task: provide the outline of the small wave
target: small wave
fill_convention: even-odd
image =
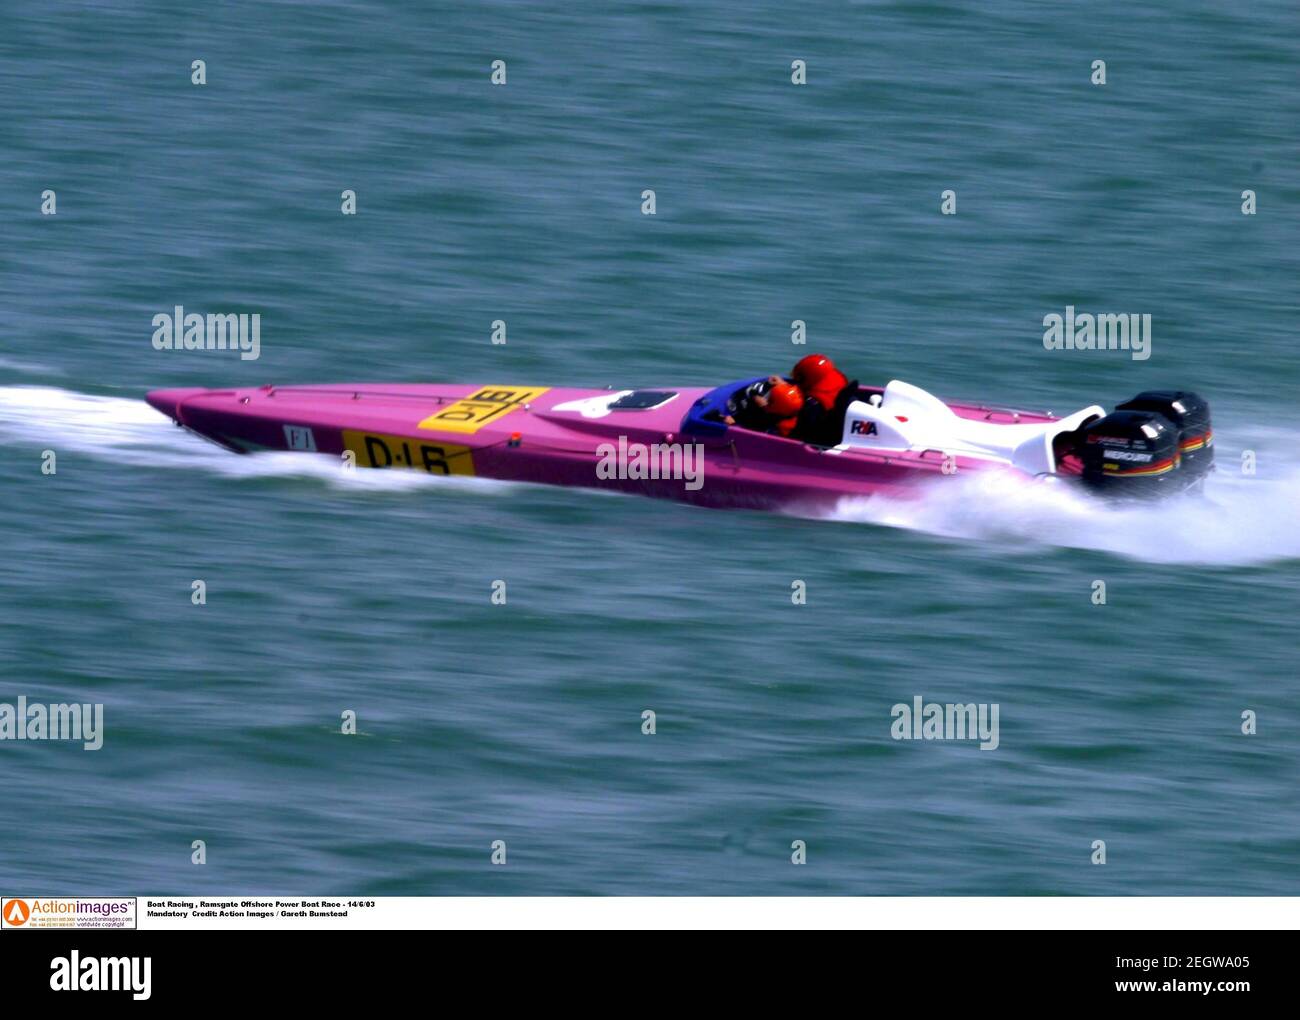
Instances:
[[[60,376],[64,374],[63,369],[38,363],[5,357],[0,357],[0,370],[32,375],[49,375]]]

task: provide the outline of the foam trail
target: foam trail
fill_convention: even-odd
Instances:
[[[1154,562],[1241,565],[1300,558],[1300,467],[1256,446],[1260,465],[1271,465],[1274,473],[1245,476],[1233,470],[1240,462],[1239,451],[1217,450],[1220,467],[1208,480],[1204,497],[1187,495],[1146,503],[1107,501],[1065,484],[1032,483],[993,473],[971,474],[934,487],[924,498],[910,501],[872,498],[846,499],[830,517],[911,529],[947,536],[1001,543],[1016,548],[1054,546],[1099,550],[1130,558]],[[1295,449],[1300,437],[1289,435],[1278,445]]]
[[[71,449],[133,467],[198,469],[237,478],[305,477],[348,488],[399,490],[437,485],[441,488],[468,489],[481,493],[512,490],[512,483],[486,479],[435,476],[416,471],[344,470],[335,458],[279,451],[238,456],[181,428],[141,400],[85,394],[53,387],[0,387],[0,442],[31,444],[56,450]]]

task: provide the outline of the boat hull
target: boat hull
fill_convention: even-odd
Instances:
[[[816,447],[781,437],[731,427],[721,436],[683,433],[683,419],[691,405],[712,392],[704,387],[640,392],[671,394],[660,406],[623,410],[607,407],[617,393],[605,390],[497,385],[346,384],[213,390],[191,389],[152,391],[147,402],[183,426],[236,452],[293,451],[336,456],[345,467],[397,469],[626,492],[713,507],[828,509],[844,498],[878,494],[914,496],[919,487],[969,469],[988,470],[987,462],[943,457],[935,450],[882,455]],[[627,454],[641,449],[668,452],[668,467],[652,462],[637,468]],[[694,476],[663,477],[688,463]]]

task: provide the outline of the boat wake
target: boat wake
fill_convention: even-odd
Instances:
[[[1097,550],[1146,562],[1245,565],[1300,558],[1300,464],[1282,459],[1281,450],[1295,449],[1300,436],[1276,433],[1256,435],[1257,474],[1241,473],[1241,449],[1217,449],[1218,469],[1208,477],[1204,496],[1186,494],[1149,502],[1111,502],[1068,485],[1031,483],[991,473],[956,478],[937,486],[923,499],[907,501],[869,497],[844,500],[831,515],[832,519],[905,528],[950,537],[1002,543],[1017,549],[1051,546]]]
[[[18,443],[100,457],[133,468],[176,468],[200,470],[236,478],[314,478],[328,485],[351,489],[398,490],[436,485],[446,488],[467,488],[479,492],[505,491],[516,487],[510,482],[459,476],[445,477],[410,471],[345,470],[339,461],[327,456],[304,456],[298,453],[268,452],[244,456],[234,454],[179,427],[142,400],[86,394],[53,387],[0,387],[0,442],[8,446]]]

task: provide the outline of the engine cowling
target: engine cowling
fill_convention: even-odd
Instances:
[[[1177,390],[1143,391],[1130,401],[1117,405],[1116,411],[1129,410],[1154,412],[1171,421],[1178,430],[1181,461],[1179,472],[1189,482],[1203,478],[1213,470],[1214,457],[1212,424],[1208,402],[1194,392]]]
[[[1081,445],[1079,453],[1083,463],[1082,477],[1085,484],[1113,495],[1149,495],[1162,494],[1181,487],[1183,479],[1177,478],[1180,462],[1178,431],[1173,423],[1156,412],[1120,409],[1084,427],[1080,434]]]

